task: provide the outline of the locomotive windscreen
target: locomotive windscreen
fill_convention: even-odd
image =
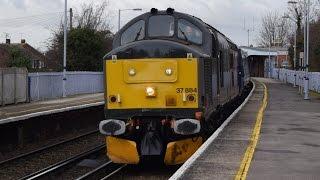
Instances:
[[[157,15],[155,16],[151,16],[149,19],[148,33],[149,37],[170,37],[174,35],[174,17],[169,15]]]

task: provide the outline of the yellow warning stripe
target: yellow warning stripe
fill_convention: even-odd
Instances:
[[[243,158],[239,169],[234,179],[237,180],[245,180],[247,176],[248,171],[252,160],[255,149],[259,139],[260,131],[263,118],[265,109],[266,109],[267,103],[268,94],[266,85],[265,84],[260,82],[264,87],[264,96],[262,104],[259,110],[256,118],[256,122],[253,130],[252,133],[249,144],[247,148]]]

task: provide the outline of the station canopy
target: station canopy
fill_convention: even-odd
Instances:
[[[248,57],[251,56],[269,56],[270,53],[270,56],[277,56],[280,50],[281,52],[282,50],[283,49],[275,48],[271,48],[269,51],[269,48],[250,47],[245,46],[241,46],[240,49],[245,52],[246,52],[246,53]]]

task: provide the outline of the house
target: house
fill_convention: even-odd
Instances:
[[[10,51],[12,48],[16,48],[27,57],[30,59],[31,63],[31,68],[34,70],[41,69],[46,67],[45,58],[45,56],[40,52],[30,45],[23,39],[22,39],[20,43],[11,43],[10,39],[6,39],[6,43],[0,44],[0,68],[4,68],[8,67],[12,58],[10,56]]]

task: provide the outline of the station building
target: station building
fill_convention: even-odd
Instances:
[[[288,52],[287,48],[281,48],[277,47],[265,48],[254,47],[240,46],[241,50],[245,53],[249,61],[250,76],[253,77],[267,77],[270,70],[271,72],[272,68],[288,68],[292,67],[292,66],[289,60]],[[270,57],[270,62],[269,59],[269,55]]]

